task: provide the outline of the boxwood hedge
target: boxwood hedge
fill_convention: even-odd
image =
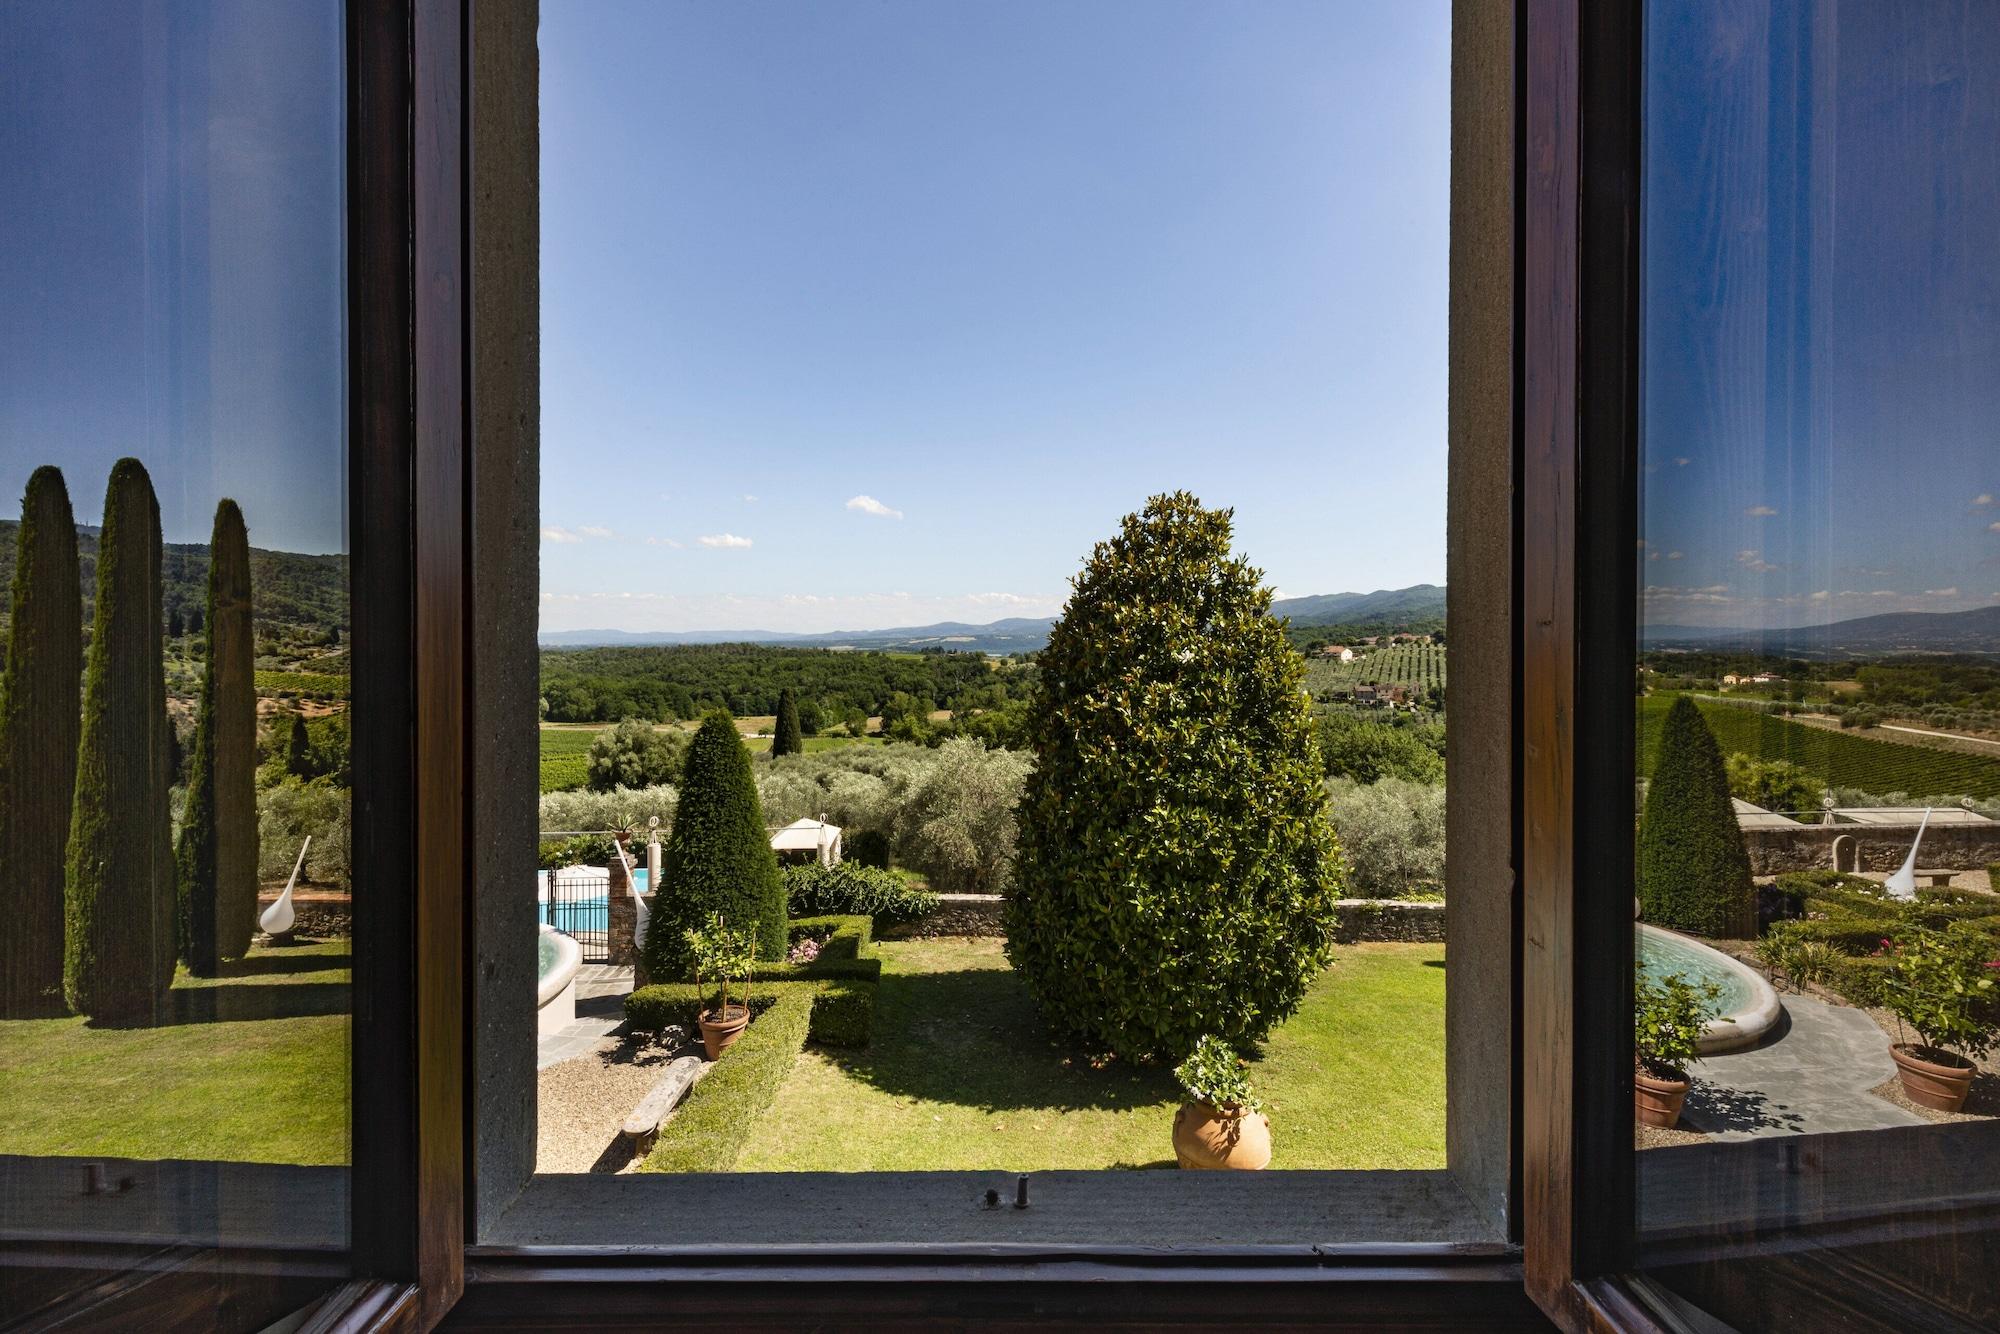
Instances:
[[[799,985],[780,988],[766,1002],[752,996],[753,1021],[740,1039],[725,1051],[715,1066],[693,1085],[679,1109],[661,1127],[655,1144],[640,1168],[648,1172],[726,1171],[733,1168],[761,1113],[770,1107],[808,1037],[811,1016],[817,1005],[814,993]]]
[[[793,920],[792,929],[833,928],[817,959],[807,964],[759,964],[749,995],[753,1009],[794,993],[810,997],[808,1039],[826,1046],[865,1046],[869,1042],[881,965],[873,950],[871,921],[865,916],[828,916]],[[692,1030],[698,1019],[702,997],[691,980],[653,984],[633,991],[625,1003],[626,1023],[634,1032],[653,1032],[676,1025]]]

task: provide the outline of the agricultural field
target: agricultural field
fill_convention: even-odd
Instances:
[[[2000,795],[2000,758],[1885,740],[1805,725],[1738,705],[1697,700],[1698,706],[1725,753],[1742,753],[1762,759],[1786,759],[1835,787],[1851,787],[1878,794],[1904,792],[1914,797],[1955,794],[1989,797]],[[1675,695],[1660,692],[1640,700],[1637,722],[1641,773],[1650,773],[1657,756],[1660,731]]]
[[[539,731],[539,790],[543,793],[573,790],[585,785],[588,775],[588,751],[595,737],[610,725],[592,724],[543,724]],[[754,755],[768,755],[774,717],[766,716],[737,719],[746,748]],[[838,736],[806,736],[804,744],[806,754],[815,754],[848,746],[886,744],[886,738]],[[692,731],[697,724],[682,723],[669,725]],[[761,728],[765,735],[754,734]]]
[[[325,700],[345,699],[348,695],[349,678],[342,675],[297,671],[272,671],[260,670],[255,673],[255,687],[261,695],[286,695]]]
[[[1357,661],[1346,663],[1308,657],[1305,686],[1316,698],[1327,691],[1350,691],[1359,684],[1401,684],[1420,689],[1446,685],[1447,648],[1442,645],[1406,643],[1357,652]]]

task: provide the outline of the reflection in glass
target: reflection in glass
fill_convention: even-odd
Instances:
[[[33,3],[9,5],[0,35],[0,395],[0,490],[22,501],[0,524],[0,604],[6,615],[6,679],[0,726],[0,1198],[12,1233],[68,1244],[96,1236],[198,1246],[238,1243],[344,1250],[349,1126],[347,655],[343,13],[338,3]],[[3,1307],[11,1316],[61,1298],[65,1275],[8,1269]],[[261,933],[257,918],[289,885],[299,920],[288,936]],[[217,1306],[217,1327],[262,1322],[271,1313]]]
[[[1893,1327],[1971,1328],[1991,1319],[1995,1236],[1966,1192],[1995,1179],[2000,1107],[1993,1048],[2000,1016],[2000,906],[1989,868],[2000,859],[2000,258],[1992,227],[2000,205],[2000,14],[1987,4],[1676,3],[1648,6],[1640,679],[1638,1114],[1641,1256],[1678,1293],[1742,1328],[1823,1328],[1829,1303],[1894,1303]]]

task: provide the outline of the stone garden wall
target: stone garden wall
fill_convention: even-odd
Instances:
[[[1446,904],[1395,900],[1352,899],[1339,901],[1340,921],[1336,937],[1342,944],[1366,941],[1441,942],[1446,938]],[[1004,897],[995,895],[942,894],[939,910],[921,919],[881,930],[877,938],[899,939],[947,936],[998,936],[1004,934],[1002,919]]]
[[[1919,831],[1917,821],[1904,825],[1842,825],[1747,829],[1742,832],[1755,875],[1774,875],[1796,871],[1826,869],[1889,872],[1899,869]],[[1920,869],[1979,870],[2000,862],[2000,822],[1933,826],[1925,830],[1918,860]]]

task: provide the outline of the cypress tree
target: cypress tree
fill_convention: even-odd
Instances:
[[[647,968],[655,980],[686,976],[690,962],[683,932],[722,916],[730,926],[755,931],[759,959],[782,959],[787,946],[786,894],[764,821],[747,751],[729,714],[718,711],[706,719],[688,748],[673,827],[663,855],[662,890],[655,899],[644,949]]]
[[[226,498],[218,506],[213,526],[207,595],[207,654],[194,739],[194,753],[177,861],[180,897],[182,956],[196,975],[213,975],[220,960],[238,958],[248,951],[256,914],[258,837],[255,795],[256,709],[250,575],[247,536],[240,508]]]
[[[794,691],[788,688],[782,691],[779,700],[771,752],[772,757],[803,753],[803,739],[796,697]]]
[[[60,470],[44,465],[31,476],[24,497],[12,591],[12,630],[7,649],[4,703],[0,703],[0,916],[7,922],[0,954],[0,1015],[23,1018],[61,1011],[63,990],[65,857],[80,727],[77,698],[82,666],[82,607],[77,539],[72,508]]]
[[[152,1023],[160,1017],[171,981],[176,932],[168,800],[161,587],[162,564],[158,503],[144,466],[129,457],[114,465],[108,486],[97,560],[93,629],[87,664],[74,802],[67,849],[64,996],[73,1009],[108,1024]]]
[[[1644,919],[1653,924],[1714,938],[1746,938],[1755,934],[1755,911],[1748,855],[1733,807],[1722,750],[1693,700],[1685,694],[1676,699],[1665,720],[1656,766],[1647,790],[1638,839],[1637,881]]]
[[[286,771],[290,776],[302,780],[308,780],[314,775],[310,747],[310,734],[306,719],[302,715],[292,714],[291,718],[291,731],[288,739],[286,753]]]

